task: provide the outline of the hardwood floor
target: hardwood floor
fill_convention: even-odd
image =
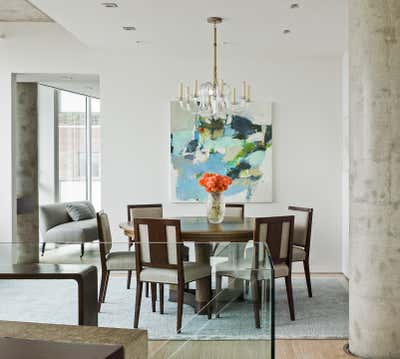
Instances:
[[[261,359],[269,359],[266,343],[258,341],[191,341],[187,342],[183,341],[149,341],[149,358],[154,359],[183,359],[187,358],[194,359],[240,359],[244,358]],[[276,359],[349,359],[350,357],[343,352],[343,347],[347,340],[276,340]]]

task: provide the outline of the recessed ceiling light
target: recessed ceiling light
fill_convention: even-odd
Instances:
[[[102,3],[103,6],[107,8],[117,8],[118,6],[118,4],[113,2],[106,2]]]
[[[291,9],[295,9],[299,8],[299,4],[297,3],[292,3],[290,7]]]
[[[283,34],[290,34],[291,32],[291,30],[289,29],[284,29],[283,32]]]
[[[64,75],[59,77],[61,78],[59,79],[66,80],[72,80],[72,77],[70,76]]]
[[[122,26],[123,30],[130,31],[136,31],[136,27],[132,26],[123,26],[123,28]]]

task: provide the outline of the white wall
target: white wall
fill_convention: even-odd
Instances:
[[[188,53],[188,58],[169,57],[164,54],[103,54],[91,52],[53,24],[30,25],[31,29],[20,32],[20,28],[27,29],[25,25],[11,25],[16,36],[6,41],[13,42],[6,60],[0,55],[0,93],[7,96],[2,101],[0,134],[3,129],[9,130],[11,120],[9,79],[12,72],[60,72],[99,73],[101,82],[103,154],[103,206],[110,214],[116,240],[127,241],[117,228],[118,223],[126,218],[126,203],[147,202],[164,202],[167,215],[204,214],[204,204],[169,204],[169,145],[169,101],[175,97],[179,80],[206,79],[211,75],[210,54],[198,55]],[[260,216],[275,213],[284,213],[289,204],[315,207],[315,215],[311,254],[311,271],[340,272],[342,251],[341,186],[342,160],[341,57],[296,58],[275,54],[273,58],[246,56],[225,51],[224,76],[228,82],[239,84],[242,79],[250,81],[256,101],[273,101],[274,203],[247,205],[247,214]],[[0,142],[0,154],[7,161],[6,172],[0,174],[0,184],[11,185],[10,140],[7,134],[5,142]],[[10,230],[10,207],[5,204],[0,210],[7,213],[8,219],[0,229],[0,235]],[[39,38],[33,26],[43,29]],[[23,55],[29,45],[29,62]],[[35,42],[40,42],[40,46],[35,47]],[[12,201],[8,194],[8,204]]]

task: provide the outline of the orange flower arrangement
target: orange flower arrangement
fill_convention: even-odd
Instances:
[[[199,181],[199,184],[205,188],[207,192],[222,192],[228,189],[229,185],[232,183],[232,179],[230,177],[217,174],[213,173],[209,173],[205,172]]]

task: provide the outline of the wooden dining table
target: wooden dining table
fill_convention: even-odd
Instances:
[[[211,249],[213,244],[222,242],[241,243],[246,243],[253,238],[255,223],[255,218],[225,217],[223,222],[219,224],[215,224],[209,223],[206,217],[174,217],[181,221],[181,234],[184,242],[191,242],[195,244],[195,258],[197,262],[210,264]],[[207,314],[205,309],[210,299],[209,284],[207,278],[196,281],[196,287],[195,291],[189,290],[185,291],[184,303],[193,306],[198,314]],[[134,238],[134,227],[132,222],[125,222],[120,224],[120,227],[124,232],[127,237]],[[241,255],[238,245],[231,246],[233,251],[231,256],[233,260]],[[177,294],[175,286],[170,285],[170,295],[169,299],[176,302]]]

